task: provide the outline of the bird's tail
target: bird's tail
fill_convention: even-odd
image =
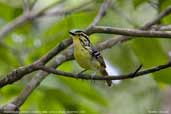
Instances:
[[[108,74],[105,68],[101,68],[103,69],[100,69],[100,73],[104,76],[108,76]],[[106,80],[108,86],[110,87],[112,84],[112,80]]]

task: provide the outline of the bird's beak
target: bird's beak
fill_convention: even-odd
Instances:
[[[69,33],[71,36],[75,36],[75,33],[71,31],[69,31]]]

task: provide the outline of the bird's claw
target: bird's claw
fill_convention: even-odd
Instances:
[[[96,75],[96,71],[95,73],[91,74],[92,83],[95,83],[95,80],[93,79]]]
[[[96,73],[92,73],[94,74],[91,74],[91,78],[93,79],[95,77]]]
[[[82,74],[86,71],[88,70],[86,69],[82,71],[77,74],[76,76],[77,80],[80,76]]]

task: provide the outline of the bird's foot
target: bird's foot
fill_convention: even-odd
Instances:
[[[91,78],[93,79],[96,75],[96,72],[95,72],[91,74]]]
[[[94,83],[95,83],[95,80],[93,79],[96,75],[96,73],[95,71],[92,75],[91,73],[91,82]]]
[[[82,70],[79,74],[78,72],[78,75],[82,74],[86,71],[88,70],[86,69]]]
[[[88,70],[86,69],[84,70],[83,70],[77,74],[77,80],[79,78],[81,74],[82,74],[86,71]]]

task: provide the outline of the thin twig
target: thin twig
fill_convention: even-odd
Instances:
[[[157,18],[156,18],[152,21],[148,23],[144,26],[145,27],[140,28],[144,30],[149,28],[153,25],[159,22],[161,19],[162,18],[168,15],[169,13],[170,15],[171,10],[171,6],[168,6],[165,10],[158,15]]]
[[[47,77],[48,73],[43,71],[38,72],[34,77],[33,75],[33,77],[27,84],[18,96],[13,100],[12,100],[11,104],[15,104],[18,108],[19,107],[24,103],[27,98],[32,92],[41,82],[43,79]],[[51,67],[55,68],[62,64],[63,63],[72,59],[73,59],[72,52],[73,54],[73,49],[71,48],[68,49],[62,52],[54,59],[50,62],[48,66]]]
[[[30,82],[27,83],[27,84],[21,92],[16,98],[6,105],[5,105],[1,107],[0,108],[0,112],[3,113],[3,111],[7,111],[5,109],[9,108],[12,105],[14,108],[9,111],[14,111],[12,110],[17,108],[18,110],[19,108],[25,101],[36,87],[41,83],[41,81],[47,77],[48,73],[43,71],[41,71],[39,72],[32,78]],[[49,66],[55,68],[62,64],[63,63],[72,59],[73,59],[72,55],[72,51],[73,51],[71,48],[66,50],[62,52],[61,53],[61,54],[57,56],[54,60],[50,62]]]
[[[171,25],[154,25],[153,27],[152,25],[152,30],[159,31],[171,31]]]
[[[142,67],[144,65],[140,64],[142,65],[138,65],[140,66],[133,72],[131,77],[133,78],[137,76],[136,75]]]
[[[37,62],[35,63],[44,64],[54,57],[54,56],[64,49],[69,45],[70,45],[72,41],[71,39],[68,39],[64,41],[59,45],[53,49],[47,54],[38,60],[38,61],[42,61],[40,62],[35,61]],[[31,73],[27,71],[28,72],[21,70],[24,72],[20,74],[24,75],[22,77],[21,75],[17,77],[16,73],[14,71],[8,74],[7,77],[4,78],[0,80],[0,87],[3,87],[4,85],[12,83],[20,79],[25,75],[28,73]],[[151,36],[154,34],[148,33],[148,31],[144,31],[142,32],[147,32],[150,37]],[[27,66],[22,69],[27,69],[30,67],[28,66]],[[162,31],[162,34],[167,35],[170,33],[163,33]],[[34,71],[37,69],[35,68],[33,69],[31,70]],[[154,36],[156,37],[156,33]],[[165,36],[161,36],[159,37],[163,37]],[[158,30],[157,32],[159,32]],[[13,76],[14,75],[16,76]]]
[[[14,99],[11,103],[8,104],[1,107],[0,108],[1,111],[0,112],[4,113],[2,112],[5,111],[6,108],[8,108],[9,104],[11,104],[18,108],[24,103],[27,98],[32,92],[40,83],[48,74],[45,72],[38,72],[41,74],[36,75],[38,76],[33,77],[31,81],[30,81],[19,95],[18,97]],[[59,65],[68,60],[74,59],[73,58],[72,52],[72,48],[69,48],[69,49],[61,53],[63,53],[61,56],[61,54],[56,58],[57,59],[51,62],[53,63],[49,66],[56,68]],[[53,57],[51,56],[47,56],[49,55],[45,56],[38,60],[37,63],[44,63],[48,61],[48,59],[50,59]],[[66,42],[71,42],[67,45],[69,46],[70,45],[72,41],[71,39],[67,39]],[[53,55],[54,51],[53,53],[52,51],[50,55]],[[54,48],[53,50],[59,50],[55,48]],[[88,29],[90,28],[86,29],[86,30],[90,30]],[[8,84],[7,82],[5,85]],[[97,15],[99,15],[98,13]],[[100,18],[99,19],[100,21]],[[97,24],[97,21],[96,22]]]
[[[23,11],[26,13],[30,11],[30,4],[29,0],[22,0],[23,2]]]
[[[51,5],[50,5],[47,7],[43,9],[37,13],[33,13],[32,11],[26,12],[23,13],[23,14],[12,21],[10,22],[0,29],[0,40],[3,40],[5,36],[15,28],[20,26],[27,22],[28,21],[33,21],[31,20],[35,19],[40,16],[45,12],[53,7],[57,4],[65,1],[63,0],[59,1],[58,1]]]
[[[164,38],[171,38],[171,32],[155,31],[148,31],[132,29],[123,29],[114,27],[98,26],[93,26],[93,28],[92,26],[90,30],[89,28],[89,34],[96,33],[100,33],[117,34],[131,36],[135,36],[147,38],[145,37],[149,38],[147,37],[154,38],[159,37],[159,38],[163,37]],[[37,61],[35,62],[41,64],[45,64],[57,54],[60,52],[72,43],[72,40],[70,39],[66,39],[48,53],[42,57]],[[1,84],[0,82],[0,87],[4,86],[7,83],[12,83],[18,80],[24,76],[25,74],[30,73],[30,70],[29,72],[27,71],[23,71],[23,73],[21,73],[23,76],[19,75],[17,78],[17,75],[15,73],[11,73],[7,75],[8,76],[1,80],[0,79]],[[26,70],[29,70],[27,69],[31,66],[27,66],[23,68]],[[37,69],[35,68],[31,71],[35,71]]]
[[[67,39],[61,42],[61,43],[51,50],[45,55],[40,58],[39,60],[35,61],[36,62],[32,64],[28,66],[23,67],[23,69],[26,69],[21,71],[23,72],[20,73],[20,75],[15,73],[17,71],[18,73],[18,69],[14,71],[13,71],[6,76],[0,80],[0,88],[7,84],[10,84],[22,78],[21,74],[22,76],[23,74],[23,76],[27,74],[36,70],[36,67],[35,66],[37,65],[33,65],[34,64],[45,64],[56,55],[66,48],[67,47],[72,43],[72,40],[71,39]],[[32,65],[35,67],[31,70],[33,71],[28,72],[27,70],[31,68],[29,67],[32,66]]]
[[[103,42],[99,45],[97,46],[99,46],[99,50],[104,49],[105,46],[107,46],[107,48],[111,48],[112,46],[117,44],[120,43],[133,39],[128,36],[123,36],[119,35],[119,36],[114,37],[116,38],[109,39]],[[165,17],[171,13],[171,6],[169,6],[164,10],[155,18],[149,22],[144,25],[144,26],[139,29],[141,30],[145,30],[154,29],[152,28],[151,27],[158,23],[161,19]],[[109,45],[106,45],[107,44]]]
[[[32,79],[19,95],[16,99],[13,100],[12,104],[13,104],[19,108],[19,105],[20,107],[31,93],[39,84],[48,74],[44,72],[40,72],[44,74],[42,75],[38,75],[32,78]],[[51,65],[53,66],[49,65],[54,68],[58,67],[56,65],[62,64],[64,62],[68,60],[73,59],[72,56],[73,58],[72,54],[72,50],[71,52],[68,52],[66,49],[64,52],[66,51],[66,55],[57,55],[61,57],[61,59],[58,59],[58,56],[57,59],[58,60],[54,60],[51,62],[55,64]],[[125,40],[127,36],[119,36],[123,38],[124,39],[120,41],[124,41]],[[108,48],[108,44],[106,43],[105,42],[103,45],[104,47],[106,46],[106,48]],[[158,19],[159,20],[166,16],[166,15],[162,17],[160,15],[160,18],[157,17]],[[46,62],[47,60],[46,56],[43,60]],[[101,46],[99,46],[100,49],[105,49]],[[143,28],[149,29],[147,25],[146,27]],[[111,42],[110,46],[114,45]],[[116,43],[113,38],[114,44]],[[152,25],[156,23],[154,21],[154,23]],[[116,42],[120,42],[119,40]],[[51,57],[47,57],[50,58],[51,60]],[[54,62],[59,61],[56,63]],[[154,69],[156,70],[159,68]],[[160,66],[159,70],[161,68]],[[137,72],[136,75],[138,75]],[[0,108],[0,109],[4,110],[1,108]],[[67,59],[65,58],[68,57]],[[105,46],[104,44],[105,44],[106,44]],[[152,70],[154,70],[153,68]],[[141,72],[143,72],[142,70]],[[139,71],[138,73],[140,73]],[[105,78],[104,80],[106,80]],[[9,104],[11,104],[10,102]]]
[[[111,8],[119,17],[120,15],[120,18],[122,18],[128,22],[129,24],[133,25],[133,27],[137,28],[138,26],[133,19],[128,17],[128,16],[123,13],[125,12],[122,8],[120,9],[118,8],[114,5],[112,5]]]
[[[0,40],[4,40],[3,39],[10,31],[19,26],[25,23],[28,19],[27,15],[23,14],[25,15],[22,15],[18,17],[14,20],[9,23],[2,28],[0,30]]]
[[[38,17],[44,15],[44,13],[52,8],[54,8],[57,4],[61,4],[60,5],[66,1],[67,0],[60,0],[58,1],[54,2],[56,3],[51,4],[43,9],[37,13],[35,17]]]
[[[30,7],[30,9],[33,9],[38,1],[39,0],[34,0]]]
[[[97,25],[97,24],[100,20],[101,18],[105,16],[106,11],[108,8],[111,2],[111,0],[104,0],[104,1],[101,6],[98,12],[98,13],[92,22],[88,27],[87,30],[88,30],[92,27],[96,25]]]
[[[68,39],[67,39],[61,42],[61,43],[51,50],[46,54],[40,58],[40,59],[36,61],[32,64],[28,66],[23,67],[24,70],[20,73],[23,75],[20,75],[17,77],[18,74],[17,74],[13,71],[6,76],[0,80],[0,88],[8,84],[10,84],[20,79],[26,75],[27,74],[31,72],[26,71],[31,67],[29,66],[34,66],[34,69],[33,67],[32,72],[36,70],[36,66],[39,66],[36,64],[45,64],[51,59],[59,53],[66,48],[71,44],[72,44],[72,39],[70,38]],[[17,70],[14,70],[18,72],[18,68]],[[88,28],[87,30],[89,30]]]
[[[63,50],[70,44],[71,44],[72,40],[70,39],[66,39],[54,48],[51,50],[46,54],[39,59],[33,63],[27,66],[21,67],[13,71],[8,74],[3,78],[0,81],[0,88],[8,84],[10,84],[20,79],[25,76],[25,75],[37,70],[37,66],[42,65],[40,64],[45,64],[51,59]]]
[[[89,5],[92,4],[92,1],[87,1],[89,2],[86,2],[76,7],[69,9],[61,11],[47,12],[45,12],[41,15],[43,16],[40,15],[39,17],[44,17],[49,16],[47,17],[52,16],[59,16],[57,15],[61,16],[73,13],[77,12],[86,11],[90,11],[91,9],[87,6],[91,6]]]

